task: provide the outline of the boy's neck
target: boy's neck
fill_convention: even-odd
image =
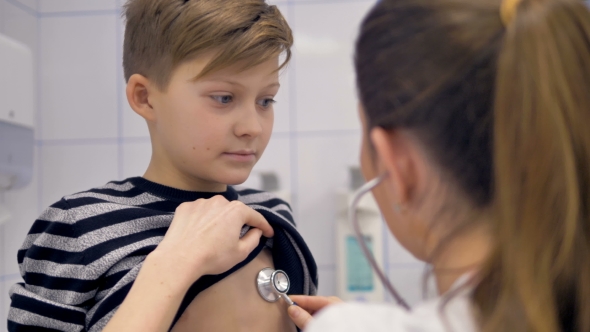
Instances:
[[[162,167],[160,166],[152,160],[149,165],[148,168],[143,176],[146,180],[173,188],[187,191],[204,192],[225,192],[227,189],[227,185],[215,182],[206,181],[196,177],[188,176],[171,167]]]

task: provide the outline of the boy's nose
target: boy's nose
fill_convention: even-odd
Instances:
[[[255,107],[249,107],[248,109],[244,109],[241,116],[238,121],[235,128],[235,132],[236,136],[241,137],[257,137],[262,133],[263,129],[262,120]]]

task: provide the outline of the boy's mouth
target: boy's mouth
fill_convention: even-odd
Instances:
[[[256,159],[256,153],[252,150],[238,150],[236,151],[226,152],[222,154],[222,156],[236,162],[254,162]]]

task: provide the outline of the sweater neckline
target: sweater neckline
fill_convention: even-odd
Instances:
[[[185,202],[194,201],[200,199],[208,199],[218,195],[221,195],[229,201],[238,200],[238,195],[234,188],[228,185],[226,192],[210,192],[188,191],[167,186],[150,181],[142,177],[131,177],[126,180],[135,186],[151,194],[169,200]]]

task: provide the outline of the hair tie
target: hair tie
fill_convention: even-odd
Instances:
[[[505,27],[509,26],[513,20],[517,10],[518,5],[519,5],[522,0],[503,0],[500,7],[500,15],[503,23]]]

